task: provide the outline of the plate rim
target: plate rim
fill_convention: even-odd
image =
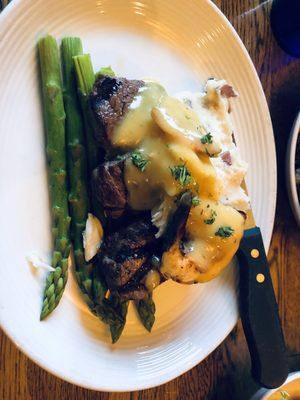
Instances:
[[[228,328],[224,332],[224,336],[209,347],[209,349],[203,352],[201,360],[195,359],[184,368],[179,373],[175,371],[170,373],[162,378],[157,377],[155,383],[145,384],[137,384],[133,387],[123,386],[113,389],[103,386],[103,383],[99,385],[93,385],[84,381],[77,377],[76,380],[68,376],[62,375],[56,368],[48,367],[43,360],[29,350],[22,348],[18,343],[16,335],[12,332],[8,332],[8,328],[5,327],[4,323],[0,319],[0,326],[5,334],[21,352],[33,362],[53,376],[77,386],[87,389],[96,391],[115,392],[124,392],[144,390],[156,387],[167,383],[176,378],[181,376],[203,361],[225,340],[238,322],[238,318],[234,323],[228,324]],[[264,125],[267,131],[272,134],[272,145],[268,150],[272,153],[270,157],[274,163],[271,177],[273,181],[272,184],[274,191],[271,196],[272,204],[270,204],[270,219],[268,229],[264,243],[267,253],[269,249],[274,226],[277,194],[277,160],[276,155],[274,133],[269,108],[263,88],[254,64],[244,44],[233,26],[229,20],[212,0],[193,0],[196,2],[203,2],[210,6],[213,10],[223,21],[225,26],[230,32],[246,60],[253,76],[256,82],[259,93],[259,97],[265,113]],[[13,18],[13,12],[20,7],[22,7],[23,2],[31,0],[14,0],[8,4],[0,14],[0,26],[7,19]]]
[[[291,130],[289,139],[287,147],[286,160],[286,178],[287,190],[291,208],[297,223],[300,227],[300,208],[299,201],[296,184],[295,167],[296,167],[295,162],[297,146],[298,141],[300,137],[300,110],[295,119],[293,126]]]

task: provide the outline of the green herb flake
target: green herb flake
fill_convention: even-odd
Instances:
[[[117,155],[115,159],[115,160],[119,161],[123,161],[126,157],[126,155]],[[109,161],[109,157],[108,159],[105,161]]]
[[[141,151],[136,150],[131,153],[131,159],[133,164],[139,169],[143,172],[144,172],[149,162],[143,155]]]
[[[114,77],[115,75],[114,71],[112,70],[111,66],[106,66],[108,67],[102,67],[96,74],[96,79],[97,79],[104,76]]]
[[[211,209],[211,213],[210,218],[204,220],[204,223],[208,225],[212,225],[215,221],[217,215],[216,211],[212,210]]]
[[[217,236],[225,238],[231,237],[234,232],[234,229],[233,229],[229,226],[223,226],[222,228],[221,226],[215,234],[215,236]]]
[[[199,200],[198,196],[194,196],[192,199],[192,206],[196,207],[197,206],[200,204],[200,198]]]
[[[211,133],[208,133],[205,135],[200,139],[202,144],[212,144],[213,142]]]
[[[176,166],[172,167],[169,167],[172,175],[173,176],[175,180],[179,181],[179,182],[181,186],[185,186],[192,182],[192,177],[190,173],[184,164],[181,165]]]
[[[281,398],[279,399],[282,400],[290,399],[290,396],[288,392],[284,390],[280,391]]]

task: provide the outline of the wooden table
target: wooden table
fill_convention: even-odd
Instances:
[[[270,107],[276,142],[278,162],[278,199],[274,233],[269,255],[273,280],[278,296],[280,313],[288,349],[291,370],[300,369],[300,232],[292,216],[285,187],[284,166],[287,139],[294,119],[300,108],[300,61],[284,53],[277,45],[270,30],[269,17],[271,1],[245,0],[214,0],[232,23],[244,42],[257,69]],[[56,378],[40,368],[19,351],[5,335],[0,332],[0,400],[151,400],[200,400],[204,399],[223,400],[246,400],[257,389],[250,376],[250,364],[244,337],[239,323],[228,338],[203,362],[181,377],[167,384],[154,389],[139,392],[119,394],[100,393],[82,389]]]

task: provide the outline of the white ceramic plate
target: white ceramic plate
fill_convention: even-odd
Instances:
[[[243,155],[250,165],[248,184],[257,221],[262,229],[266,248],[269,244],[273,225],[276,191],[276,165],[272,129],[267,106],[261,86],[247,52],[230,24],[217,8],[207,0],[172,1],[166,0],[34,0],[16,0],[0,15],[0,239],[0,322],[6,333],[28,356],[44,368],[67,381],[92,389],[118,391],[141,389],[161,384],[178,376],[204,359],[226,337],[238,319],[234,268],[230,268],[219,278],[209,284],[189,287],[169,283],[156,290],[157,318],[151,335],[144,330],[131,309],[124,334],[116,346],[110,345],[109,336],[104,326],[90,314],[80,297],[74,280],[70,279],[64,296],[59,307],[47,321],[39,323],[44,274],[32,274],[24,258],[32,249],[49,256],[51,245],[42,122],[35,45],[38,37],[48,32],[60,38],[65,35],[77,35],[82,38],[86,52],[90,52],[96,68],[110,64],[118,74],[137,78],[150,77],[159,79],[171,93],[183,90],[198,90],[206,78],[213,76],[227,79],[239,91],[240,97],[235,103],[233,115],[236,139]]]
[[[299,112],[292,128],[287,148],[286,163],[286,177],[287,189],[291,207],[296,220],[300,227],[300,201],[298,197],[296,181],[296,175],[295,171],[296,167],[296,156],[297,144],[300,137],[300,112]]]

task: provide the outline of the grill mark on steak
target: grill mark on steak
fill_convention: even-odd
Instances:
[[[90,96],[90,103],[96,122],[96,127],[95,136],[97,141],[101,144],[110,145],[114,128],[119,121],[123,118],[138,91],[144,84],[144,82],[140,80],[129,80],[125,78],[120,78],[105,76],[97,79],[94,85],[93,90]]]
[[[126,256],[132,254],[132,251],[137,251],[146,247],[153,246],[156,241],[155,235],[156,229],[151,223],[150,221],[139,220],[121,229],[113,234],[108,236],[106,242],[105,241],[106,248],[110,253],[116,255],[121,254]]]
[[[118,288],[125,285],[132,280],[139,270],[145,270],[143,266],[149,264],[149,259],[156,244],[156,240],[155,236],[156,230],[151,224],[151,222],[143,221],[140,220],[107,236],[101,248],[100,257],[101,267],[109,288]],[[135,286],[140,282],[133,281],[137,284]],[[131,290],[133,287],[127,288]]]
[[[142,266],[146,260],[146,256],[135,254],[133,256],[129,256],[123,260],[117,261],[107,256],[104,256],[102,261],[103,271],[105,275],[108,287],[113,288],[117,288],[125,285],[134,275]]]
[[[124,160],[119,161],[111,161],[101,164],[93,171],[92,184],[93,195],[102,206],[107,216],[114,218],[119,218],[124,212],[127,200],[127,196],[125,184],[123,178]]]

